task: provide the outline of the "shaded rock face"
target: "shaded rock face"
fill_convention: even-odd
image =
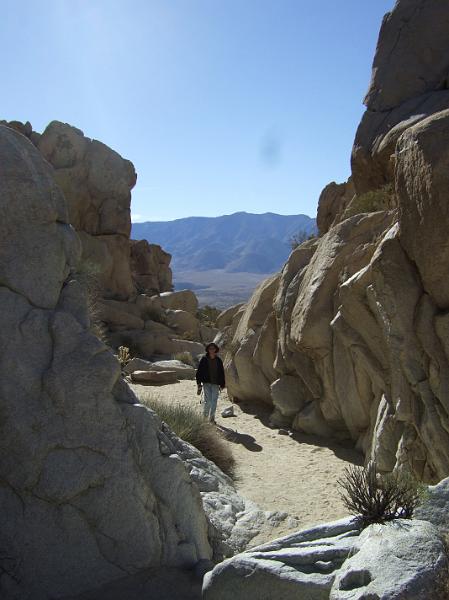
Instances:
[[[157,293],[170,291],[173,289],[172,278],[172,272],[169,266],[170,265],[171,255],[163,250],[158,244],[150,244],[145,240],[136,241],[131,239],[131,269],[136,288],[139,293],[152,295]]]
[[[352,155],[352,171],[356,192],[361,193],[378,188],[393,178],[395,146],[402,133],[411,125],[439,111],[449,108],[449,48],[447,42],[449,27],[449,5],[442,0],[399,0],[392,11],[384,17],[373,66],[372,79],[365,101],[367,108],[357,132]]]
[[[226,362],[231,393],[238,398],[266,402],[273,406],[272,422],[306,432],[350,440],[370,459],[376,460],[380,470],[408,469],[427,482],[436,482],[449,474],[449,346],[449,286],[448,206],[449,182],[449,110],[440,110],[441,102],[425,101],[426,110],[416,120],[410,111],[411,94],[416,93],[421,66],[414,62],[414,41],[420,30],[424,40],[433,36],[430,23],[437,18],[435,43],[441,43],[440,27],[444,25],[449,36],[449,4],[441,2],[399,1],[384,23],[380,37],[372,83],[368,97],[370,103],[356,137],[355,151],[365,152],[366,163],[353,161],[355,192],[372,187],[368,180],[382,170],[378,181],[392,186],[396,208],[347,216],[341,212],[342,188],[332,185],[323,193],[318,220],[322,236],[303,244],[292,253],[279,276],[262,284],[249,302],[222,331],[228,352]],[[366,119],[377,118],[379,109],[393,111],[391,98],[401,103],[399,109],[405,119],[397,129],[376,129],[376,151],[364,143],[358,147]],[[399,43],[392,49],[389,64],[381,58],[395,27]],[[411,59],[404,67],[407,79],[391,77],[409,52]],[[430,74],[426,84],[429,89],[439,77]],[[394,152],[394,161],[375,162]],[[381,122],[391,124],[391,114],[383,114]],[[448,91],[430,92],[446,98]],[[336,197],[326,208],[329,193]],[[357,177],[359,167],[366,181]],[[403,83],[412,77],[413,85]]]
[[[4,518],[0,530],[0,596],[5,599],[54,599],[80,594],[126,575],[157,565],[191,565],[212,555],[207,536],[208,526],[199,494],[178,456],[164,453],[166,435],[155,414],[141,406],[119,375],[119,365],[103,344],[89,332],[89,319],[82,291],[70,274],[76,267],[81,251],[79,240],[69,221],[69,212],[49,166],[29,140],[12,129],[0,126],[0,286],[1,304],[0,343],[5,350],[0,356],[0,510]]]

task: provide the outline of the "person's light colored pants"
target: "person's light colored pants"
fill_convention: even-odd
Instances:
[[[204,396],[203,411],[204,417],[211,421],[215,420],[215,414],[217,406],[217,402],[220,388],[219,389],[219,385],[210,383],[203,383],[203,390]]]

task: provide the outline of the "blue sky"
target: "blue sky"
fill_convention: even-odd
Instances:
[[[393,7],[393,0],[103,0],[2,0],[2,17],[0,23],[0,47],[2,55],[2,118],[28,120],[40,132],[53,118],[75,125],[90,137],[99,139],[133,162],[139,175],[133,194],[132,210],[135,220],[166,220],[193,215],[211,216],[239,211],[291,214],[304,213],[315,216],[319,193],[328,181],[344,181],[350,173],[349,160],[355,130],[363,110],[362,101],[369,82],[371,65],[382,15]]]

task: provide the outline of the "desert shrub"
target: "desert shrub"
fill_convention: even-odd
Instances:
[[[365,467],[353,466],[346,468],[343,477],[337,482],[342,490],[340,494],[345,506],[352,514],[356,515],[361,527],[365,527],[370,524],[387,522],[397,518],[411,518],[416,507],[424,499],[426,487],[408,474],[400,472],[385,474],[378,474],[375,462],[371,462]]]
[[[359,196],[355,196],[347,208],[344,216],[347,217],[353,216],[357,214],[369,212],[374,212],[382,210],[386,210],[391,207],[393,199],[393,188],[391,184],[387,184],[379,188],[368,192]]]
[[[316,237],[316,233],[308,233],[304,230],[300,230],[300,231],[293,235],[289,238],[289,244],[292,250],[294,250],[303,243]]]
[[[219,308],[213,307],[209,305],[205,305],[204,307],[200,307],[197,312],[197,319],[203,324],[212,327],[216,326],[216,321],[218,316],[221,312]]]
[[[141,398],[142,402],[155,411],[158,415],[178,437],[194,446],[207,458],[213,462],[225,473],[230,477],[234,476],[235,461],[230,449],[216,427],[205,420],[196,407],[183,405],[175,402],[165,402],[148,394]]]
[[[188,351],[181,351],[183,352],[178,352],[173,354],[172,357],[173,359],[178,360],[184,363],[193,367],[195,366],[194,360],[191,353]]]
[[[118,348],[118,352],[117,357],[119,361],[122,371],[130,361],[131,360],[130,349],[125,346],[121,346]]]

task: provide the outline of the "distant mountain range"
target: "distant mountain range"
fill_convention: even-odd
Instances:
[[[175,271],[193,271],[224,270],[228,272],[271,273],[277,271],[283,264],[291,251],[289,239],[300,232],[312,233],[316,231],[316,220],[305,215],[281,215],[273,213],[255,214],[242,212],[216,217],[189,217],[166,222],[154,222],[132,223],[132,239],[145,239],[152,243],[160,244],[164,249],[172,254],[172,267]]]

